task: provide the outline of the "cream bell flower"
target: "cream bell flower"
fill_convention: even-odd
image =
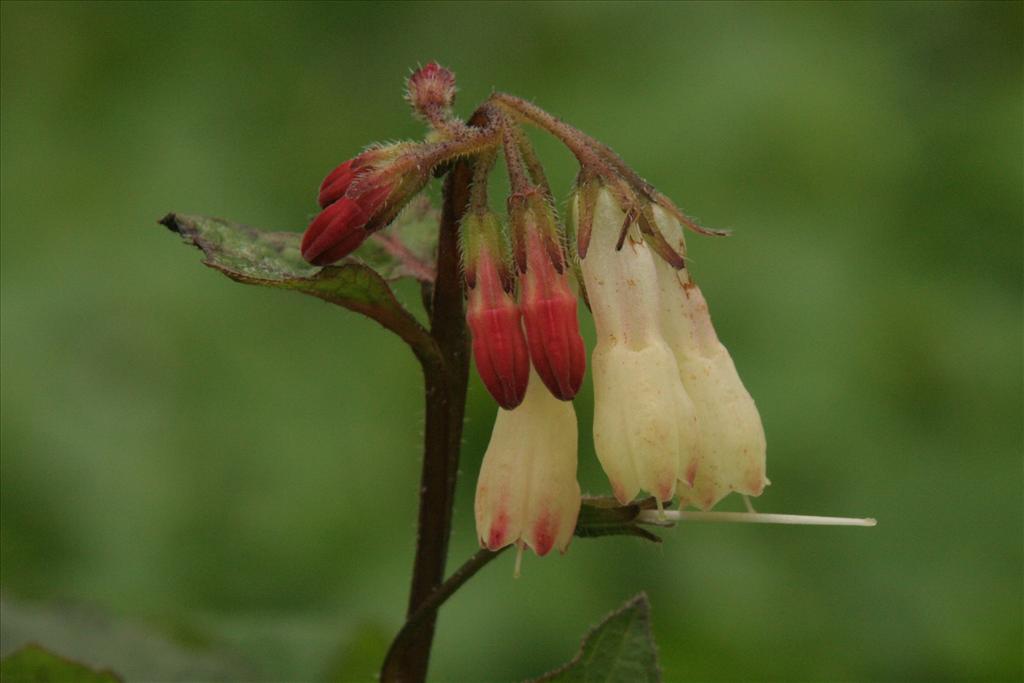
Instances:
[[[611,483],[615,497],[624,504],[634,499],[642,489],[664,502],[671,499],[681,478],[687,487],[694,473],[699,449],[696,410],[681,381],[677,361],[665,339],[660,319],[662,314],[655,261],[660,260],[641,239],[629,235],[620,251],[615,248],[625,217],[608,190],[601,190],[596,199],[589,250],[581,264],[598,337],[591,362],[595,396],[594,435],[596,453]]]
[[[524,400],[515,410],[499,409],[489,444],[482,463],[476,491],[475,512],[478,536],[481,546],[493,551],[513,543],[529,546],[539,556],[546,555],[553,547],[564,553],[573,536],[581,502],[580,488],[576,479],[577,459],[577,423],[573,404],[554,397],[532,370]]]
[[[665,334],[677,362],[681,380],[695,407],[700,434],[701,452],[692,489],[680,487],[680,508],[690,505],[707,510],[732,491],[751,496],[759,496],[768,482],[765,476],[766,458],[766,440],[760,416],[753,400],[741,381],[729,352],[719,340],[712,325],[706,301],[698,286],[690,279],[687,271],[678,271],[659,260],[655,263]],[[669,240],[683,232],[679,223],[656,205],[654,211],[658,227]]]

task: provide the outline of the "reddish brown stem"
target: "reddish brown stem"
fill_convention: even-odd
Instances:
[[[403,640],[390,650],[380,673],[383,682],[418,683],[426,679],[437,614],[436,607],[421,609],[443,580],[450,532],[468,377],[468,347],[458,249],[458,225],[468,201],[472,170],[470,164],[461,161],[456,163],[446,178],[438,248],[437,269],[431,309],[431,332],[441,352],[443,362],[438,370],[424,366],[426,401],[426,415],[417,541],[407,618],[417,615],[416,623],[403,630]]]
[[[531,103],[518,97],[499,92],[492,95],[490,99],[509,109],[517,116],[550,133],[562,142],[575,155],[582,166],[591,166],[608,179],[619,174],[634,191],[661,206],[689,229],[700,234],[711,236],[727,236],[729,231],[707,228],[688,215],[641,177],[609,147]]]

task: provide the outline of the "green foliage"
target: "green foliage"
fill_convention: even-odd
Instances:
[[[185,241],[199,248],[205,255],[204,263],[241,283],[298,291],[366,315],[400,336],[422,357],[436,357],[434,343],[424,328],[399,302],[381,275],[372,268],[352,258],[322,269],[310,266],[301,258],[298,234],[291,232],[270,232],[258,230],[221,219],[201,216],[188,216],[171,213],[159,222],[180,235]],[[400,265],[389,269],[394,274],[400,273]]]
[[[110,671],[96,671],[84,665],[56,655],[36,645],[27,645],[0,661],[0,679],[7,683],[120,683],[121,679]]]
[[[536,683],[656,683],[662,680],[657,658],[657,652],[651,626],[650,604],[646,595],[641,593],[607,616],[584,637],[579,653],[566,665],[537,679]]]
[[[603,608],[644,589],[655,606],[661,665],[668,681],[1018,681],[1022,679],[1022,239],[1022,4],[1018,2],[812,3],[46,3],[0,1],[0,198],[0,550],[3,591],[38,604],[70,601],[220,636],[268,664],[246,680],[313,680],[361,622],[396,631],[404,614],[413,540],[423,402],[419,370],[400,342],[363,318],[304,296],[234,286],[151,224],[164,211],[216,215],[299,233],[317,211],[316,190],[325,173],[372,142],[421,136],[401,98],[401,79],[415,64],[437,59],[457,72],[461,114],[496,88],[527,97],[610,145],[655,186],[710,226],[734,229],[729,239],[689,238],[690,267],[707,296],[716,327],[765,419],[771,486],[756,506],[762,511],[876,516],[882,523],[873,531],[680,524],[658,546],[635,538],[575,539],[566,556],[524,557],[522,578],[513,582],[511,553],[477,576],[443,609],[431,664],[431,681],[519,680],[562,662]],[[472,491],[496,408],[473,377],[450,566],[475,552]],[[578,396],[581,486],[597,496],[610,492],[590,444],[591,386]],[[557,197],[565,198],[576,171],[571,156],[535,137]],[[419,285],[406,278],[388,284],[413,312]],[[506,184],[494,178],[492,208],[502,213]],[[82,660],[52,641],[44,646]]]

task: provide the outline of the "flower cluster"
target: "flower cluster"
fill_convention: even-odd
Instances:
[[[635,229],[628,229],[621,249],[615,250],[624,220],[623,212],[605,189],[596,196],[591,250],[581,263],[597,331],[597,343],[592,356],[595,403],[594,437],[596,453],[610,479],[615,497],[625,504],[643,490],[666,502],[678,493],[681,505],[689,504],[708,509],[731,491],[754,496],[760,495],[765,484],[765,438],[757,408],[739,378],[729,354],[714,332],[704,298],[685,270],[677,270],[656,256]],[[680,222],[659,206],[652,209],[657,229],[668,235],[682,235]]]
[[[331,172],[320,187],[320,211],[303,236],[302,253],[308,262],[324,266],[350,254],[372,233],[387,226],[430,178],[458,160],[471,166],[474,181],[459,225],[468,323],[476,371],[500,407],[478,481],[475,509],[480,544],[492,551],[513,543],[544,555],[554,548],[564,552],[573,534],[580,505],[580,490],[576,480],[577,429],[572,400],[580,390],[586,369],[586,353],[579,327],[574,279],[586,293],[598,339],[590,357],[595,401],[593,431],[595,450],[617,500],[626,505],[644,491],[664,505],[677,496],[680,504],[709,509],[730,492],[759,496],[765,485],[765,439],[759,414],[728,353],[715,334],[704,298],[685,265],[683,227],[712,235],[641,178],[610,149],[526,101],[498,92],[490,97],[465,125],[451,114],[456,81],[450,71],[431,62],[410,76],[407,97],[417,114],[431,126],[427,140],[371,148]],[[580,167],[571,204],[574,241],[558,217],[543,168],[521,126],[529,124],[555,136],[575,155]],[[489,207],[488,177],[498,156],[503,156],[511,185],[505,220]]]

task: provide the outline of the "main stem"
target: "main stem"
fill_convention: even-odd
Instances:
[[[436,604],[425,614],[417,612],[443,582],[457,475],[468,378],[468,339],[465,324],[458,243],[458,225],[468,201],[472,170],[468,163],[460,161],[454,165],[445,180],[443,205],[439,234],[437,269],[431,308],[431,332],[441,352],[442,364],[438,366],[424,365],[426,411],[417,541],[407,618],[417,615],[416,623],[403,635],[402,644],[390,651],[381,671],[381,680],[385,683],[420,683],[426,679],[437,614]]]

